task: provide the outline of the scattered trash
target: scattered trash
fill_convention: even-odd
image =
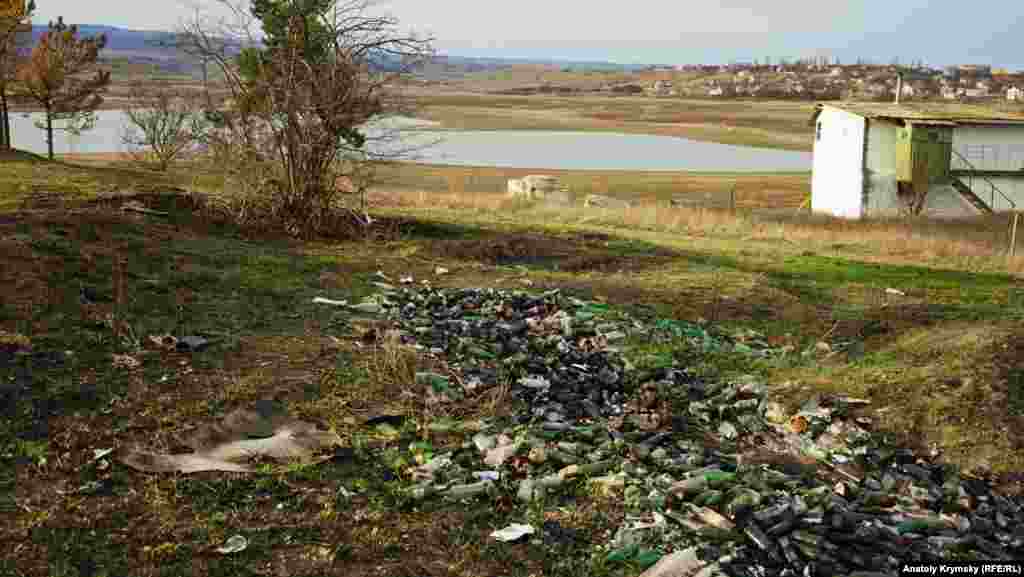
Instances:
[[[497,446],[491,449],[485,451],[485,456],[483,460],[485,464],[496,467],[501,465],[510,458],[518,451],[520,444],[515,442],[507,436],[502,435],[497,438]]]
[[[435,275],[440,276],[446,275],[450,272],[449,269],[439,266],[435,268]]]
[[[612,551],[606,558],[607,561],[613,563],[621,563],[632,562],[636,564],[643,570],[651,567],[657,563],[661,558],[662,554],[656,551],[642,548],[637,545],[631,545]]]
[[[494,482],[487,480],[470,484],[456,485],[451,487],[442,493],[444,497],[455,500],[468,499],[482,495],[493,493],[495,489]]]
[[[114,354],[112,357],[112,364],[114,368],[125,369],[133,369],[137,368],[141,365],[140,361],[130,355]]]
[[[314,424],[296,420],[290,417],[279,407],[270,401],[253,403],[251,407],[239,409],[229,414],[219,423],[199,428],[189,441],[195,452],[180,454],[161,454],[138,450],[128,452],[119,460],[130,467],[147,472],[178,472],[187,474],[204,471],[252,472],[254,467],[247,463],[256,456],[275,460],[314,463],[329,459],[332,455],[320,456],[320,451],[342,444],[340,437],[335,432],[319,430]]]
[[[316,297],[312,300],[314,304],[323,304],[342,307],[348,306],[348,302],[344,300],[334,300],[321,297]]]
[[[590,482],[595,491],[602,496],[609,496],[614,492],[625,488],[626,482],[626,476],[622,473],[600,477],[591,478]]]
[[[401,277],[400,282],[401,284],[406,285],[414,283],[414,278],[411,276],[403,276],[405,277]]]
[[[209,341],[205,338],[197,336],[185,336],[177,339],[176,347],[178,351],[189,352],[199,352],[206,348],[209,344]]]
[[[765,419],[770,423],[778,424],[785,423],[789,418],[785,411],[784,407],[778,403],[774,402],[769,402],[766,407],[765,414]]]
[[[547,520],[542,524],[543,542],[548,546],[571,546],[577,542],[579,538],[577,530],[570,528],[563,527],[557,520]]]
[[[434,393],[445,393],[451,390],[452,385],[449,379],[443,375],[431,372],[417,372],[415,375],[416,384],[423,385],[430,387]]]
[[[519,540],[528,535],[532,535],[536,530],[530,525],[518,524],[512,524],[503,529],[495,531],[490,536],[501,542],[514,542]]]
[[[93,459],[89,462],[97,462],[103,460],[107,456],[114,452],[114,448],[108,449],[93,449]]]
[[[507,384],[502,392],[520,407],[500,427],[488,421],[473,429],[460,447],[441,454],[409,447],[420,464],[411,468],[413,498],[492,498],[509,486],[520,504],[551,499],[583,480],[595,494],[616,499],[627,515],[608,546],[607,561],[635,564],[648,570],[643,576],[692,575],[702,576],[895,574],[901,561],[936,563],[954,554],[1009,561],[1024,552],[1024,502],[998,494],[988,482],[962,477],[932,456],[894,449],[871,431],[870,401],[837,395],[812,398],[794,413],[768,399],[768,386],[751,375],[719,383],[698,377],[670,355],[638,357],[610,346],[614,343],[662,343],[684,340],[697,351],[768,357],[785,354],[780,341],[748,330],[726,335],[709,323],[690,323],[668,319],[641,322],[603,303],[582,301],[553,291],[401,287],[369,299],[402,343],[444,362],[444,374],[423,372],[415,376],[425,395],[479,394],[499,383]],[[858,354],[854,343],[822,341],[807,352]],[[542,529],[545,544],[559,544],[567,529],[549,518]],[[430,431],[471,430],[434,419]],[[508,540],[517,540],[529,533],[508,533]]]
[[[904,297],[906,296],[906,293],[896,289],[892,288],[886,288],[885,290],[886,294]]]
[[[694,577],[709,564],[697,558],[697,548],[689,548],[682,551],[677,551],[661,558],[658,562],[643,573],[640,577]]]
[[[223,554],[232,554],[244,551],[248,546],[248,541],[244,536],[238,535],[228,538],[224,545],[216,549],[217,552]]]
[[[492,435],[487,435],[483,433],[477,433],[472,439],[473,442],[478,451],[482,452],[482,453],[494,448],[497,443],[496,437]]]
[[[371,301],[367,301],[356,305],[350,305],[349,308],[360,312],[375,315],[381,313],[383,309],[378,303]]]
[[[177,347],[177,338],[169,334],[163,335],[148,335],[148,341],[155,347],[162,350],[175,350]]]

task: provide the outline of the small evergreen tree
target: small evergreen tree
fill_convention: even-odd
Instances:
[[[76,132],[91,128],[94,122],[94,112],[102,102],[102,93],[110,83],[110,71],[96,69],[99,52],[106,45],[106,35],[79,39],[77,26],[64,24],[62,17],[55,23],[50,21],[49,28],[40,38],[26,63],[19,67],[17,76],[24,94],[36,102],[44,109],[45,119],[42,127],[46,132],[49,159],[54,159],[53,133],[55,120],[67,123],[68,128]]]
[[[9,116],[8,88],[14,78],[18,62],[21,55],[19,49],[23,44],[31,39],[31,18],[35,8],[34,0],[30,0],[26,3],[14,0],[9,9],[0,14],[0,149],[9,149],[11,145],[11,134]]]

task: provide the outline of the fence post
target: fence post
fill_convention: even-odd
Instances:
[[[1012,259],[1015,254],[1016,240],[1018,224],[1020,214],[1018,211],[1014,211],[1014,216],[1012,224],[1010,245],[1009,250],[1009,258]]]
[[[735,215],[737,207],[736,200],[736,195],[737,183],[734,182],[731,190],[730,197],[730,209],[733,215]]]

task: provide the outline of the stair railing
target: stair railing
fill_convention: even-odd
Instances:
[[[975,180],[981,181],[988,185],[988,190],[990,197],[989,206],[995,211],[995,206],[994,201],[997,192],[1007,203],[1010,207],[1011,212],[1017,210],[1016,203],[1012,200],[986,176],[980,173],[974,165],[962,155],[954,149],[951,149],[952,154],[967,168],[968,186],[973,192]]]
[[[1020,215],[1014,202],[988,178],[977,170],[972,163],[965,158],[954,149],[950,149],[953,155],[968,168],[968,181],[967,185],[973,193],[974,187],[974,179],[976,178],[988,184],[991,200],[989,207],[995,212],[994,198],[996,191],[1008,203],[1013,214],[1013,218],[1011,223],[1010,240],[1008,250],[1008,256],[1011,260],[1015,254],[1017,232]]]

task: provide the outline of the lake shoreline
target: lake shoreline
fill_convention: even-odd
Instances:
[[[738,173],[804,172],[811,169],[811,153],[706,142],[677,136],[567,130],[465,130],[440,128],[417,118],[394,117],[379,123],[380,134],[376,136],[376,125],[368,127],[367,133],[376,156],[406,162],[455,166],[486,166],[510,169],[532,167],[542,171],[561,170],[585,170]],[[118,111],[98,112],[96,126],[76,137],[62,132],[55,133],[54,153],[61,155],[112,154],[115,160],[133,149],[123,141],[129,127]],[[39,154],[46,154],[45,132],[33,125],[39,118],[17,114],[12,118],[13,146]]]

